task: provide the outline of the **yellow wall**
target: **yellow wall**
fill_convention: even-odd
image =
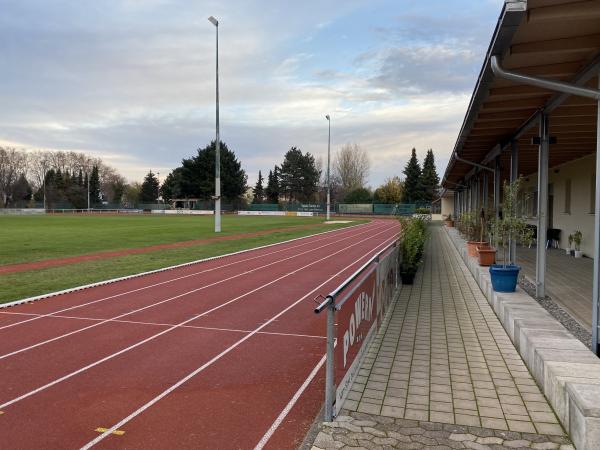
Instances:
[[[441,198],[441,214],[444,218],[450,214],[454,215],[454,197],[452,196],[446,196]]]
[[[583,236],[581,248],[586,256],[593,257],[593,236],[594,222],[592,189],[593,177],[595,173],[595,154],[571,162],[566,164],[549,169],[549,184],[551,184],[554,197],[553,227],[562,230],[560,247],[565,249],[568,245],[568,235],[577,230],[581,231]],[[524,192],[531,192],[537,189],[537,175],[527,176],[524,185]],[[571,180],[571,198],[570,213],[565,211],[565,204],[567,180]],[[536,218],[532,217],[530,222],[535,223]]]

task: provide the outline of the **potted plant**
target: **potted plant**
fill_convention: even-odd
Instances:
[[[582,240],[582,234],[580,230],[576,230],[573,234],[573,241],[575,245],[575,249],[574,254],[575,258],[580,258],[584,255],[580,248]]]
[[[446,226],[450,228],[454,227],[454,221],[452,217],[452,214],[448,214],[444,221]]]
[[[484,231],[487,227],[486,226],[485,212],[482,208],[480,215],[480,245],[477,245],[476,248],[478,259],[480,266],[490,266],[495,263],[496,249],[483,240]]]
[[[482,230],[482,226],[479,219],[479,215],[474,211],[463,213],[464,219],[465,232],[467,239],[467,251],[469,256],[477,258],[477,246],[482,246],[487,244],[480,235]]]
[[[532,234],[532,230],[528,228],[526,223],[518,214],[518,196],[522,182],[522,177],[510,183],[505,181],[504,185],[503,206],[503,215],[494,219],[492,225],[492,232],[496,241],[497,247],[501,245],[503,252],[503,257],[502,264],[495,264],[489,267],[493,289],[498,292],[514,292],[517,284],[520,266],[507,262],[507,251],[510,240],[520,237],[523,242],[531,240]]]
[[[567,255],[571,255],[571,251],[573,242],[573,234],[569,234],[568,239],[568,246],[566,249],[566,253]]]
[[[412,285],[423,255],[424,247],[427,237],[427,229],[426,222],[420,218],[415,217],[401,219],[400,250],[400,256],[401,260],[400,267],[400,273],[402,284]]]

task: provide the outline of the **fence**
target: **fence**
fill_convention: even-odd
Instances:
[[[325,402],[325,421],[331,421],[343,404],[356,377],[369,344],[376,334],[390,308],[391,303],[398,287],[399,249],[395,242],[367,262],[335,290],[329,294],[315,310],[317,314],[327,309],[327,352]]]

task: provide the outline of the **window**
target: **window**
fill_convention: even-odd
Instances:
[[[592,174],[590,181],[590,206],[589,210],[590,214],[594,214],[595,212],[596,190],[596,175]]]
[[[567,214],[571,214],[571,179],[567,179],[565,182],[565,193],[564,204],[564,208],[563,212]]]
[[[537,217],[538,198],[538,194],[537,190],[532,192],[532,194],[530,198],[531,202],[531,217]]]

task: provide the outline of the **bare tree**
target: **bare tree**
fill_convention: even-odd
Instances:
[[[25,174],[27,170],[27,158],[25,154],[13,148],[6,148],[0,147],[0,206],[7,207],[11,199],[11,194],[14,186],[21,174]]]
[[[335,175],[339,180],[343,191],[348,192],[360,188],[365,187],[369,175],[370,165],[370,161],[367,152],[355,143],[347,143],[335,155],[333,163],[333,170]]]

